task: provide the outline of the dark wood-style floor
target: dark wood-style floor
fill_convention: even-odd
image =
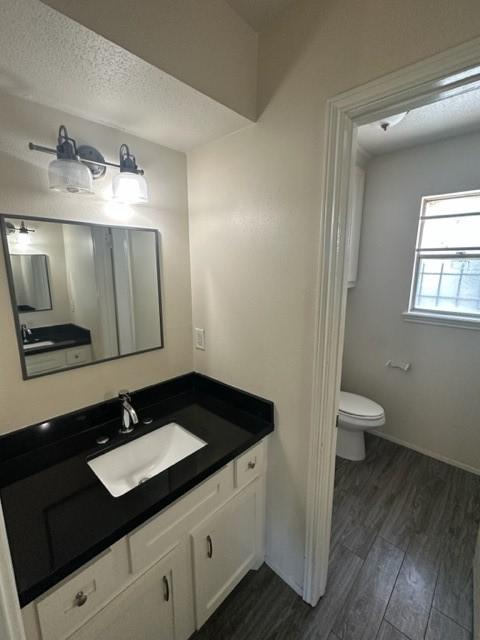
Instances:
[[[359,464],[337,459],[330,570],[327,592],[315,608],[311,608],[265,565],[258,571],[249,574],[192,640],[469,640],[472,636],[472,563],[480,512],[480,478],[374,436],[369,436],[367,442],[367,459]]]

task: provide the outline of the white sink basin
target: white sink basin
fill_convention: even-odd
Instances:
[[[176,423],[171,423],[106,453],[88,461],[88,464],[113,497],[118,497],[122,495],[165,470],[208,444]]]
[[[40,342],[28,343],[23,345],[23,349],[25,350],[29,350],[34,348],[38,348],[53,345],[55,343],[52,341],[38,341]]]

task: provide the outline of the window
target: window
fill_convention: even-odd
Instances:
[[[409,309],[407,315],[455,321],[480,322],[480,191],[424,198],[420,215],[414,270]]]

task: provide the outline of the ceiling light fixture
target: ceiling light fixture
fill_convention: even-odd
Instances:
[[[122,144],[120,148],[120,173],[115,176],[112,184],[113,192],[113,196],[116,201],[128,204],[135,204],[148,202],[148,189],[146,181],[139,171],[136,162],[135,156],[131,154],[129,148],[126,144]]]
[[[58,156],[49,164],[49,184],[51,189],[64,192],[75,193],[93,193],[93,181],[104,176],[108,167],[120,168],[120,173],[113,178],[113,191],[114,199],[120,202],[131,204],[135,204],[148,202],[148,186],[144,176],[144,171],[137,166],[135,156],[131,154],[127,145],[123,143],[120,148],[120,164],[108,162],[98,150],[88,145],[82,145],[77,148],[76,140],[69,137],[66,127],[62,124],[59,129],[57,148],[50,148],[30,142],[29,149]]]
[[[401,112],[403,113],[396,114],[383,119],[376,124],[379,125],[381,129],[386,132],[388,129],[400,123],[404,119],[408,112]]]

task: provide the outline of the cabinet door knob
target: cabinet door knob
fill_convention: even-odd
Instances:
[[[170,597],[170,590],[168,578],[165,576],[163,576],[164,595],[164,599],[167,603],[169,601]]]
[[[254,469],[256,465],[256,462],[254,461],[249,461],[248,464],[248,468],[250,469]]]
[[[213,554],[213,546],[212,539],[210,535],[207,535],[207,539],[206,537],[207,543],[207,556],[208,558],[212,558]]]
[[[74,601],[75,605],[79,607],[83,606],[87,601],[88,597],[83,591],[79,591],[76,595]]]

